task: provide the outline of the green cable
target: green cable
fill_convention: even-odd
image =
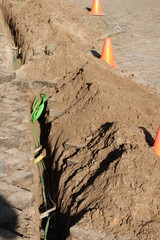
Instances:
[[[39,117],[40,117],[44,109],[46,100],[47,100],[47,96],[44,92],[40,92],[36,97],[34,100],[32,108],[31,120],[33,124]]]
[[[40,145],[40,142],[36,131],[35,124],[34,122],[33,124],[33,130],[35,142],[35,146],[37,149]]]
[[[47,100],[47,96],[44,92],[40,92],[36,97],[34,100],[32,107],[31,120],[31,121],[33,124],[33,131],[35,143],[35,147],[37,148],[40,146],[40,142],[36,129],[35,124],[34,124],[38,119],[41,115],[44,109],[46,100]],[[39,175],[40,173],[40,179],[42,187],[42,193],[45,206],[46,211],[47,209],[47,201],[45,193],[45,189],[44,186],[46,187],[48,194],[48,196],[53,205],[54,205],[54,203],[51,197],[48,189],[45,183],[42,173],[40,165],[40,163],[38,163]],[[45,231],[44,240],[46,240],[48,232],[50,220],[51,216],[50,218],[49,216],[46,224]],[[46,167],[42,158],[42,165],[46,172],[47,172]],[[48,172],[47,175],[48,177]]]
[[[35,145],[36,148],[40,146],[40,143],[38,135],[35,127],[35,123],[41,115],[44,109],[46,100],[47,100],[47,97],[45,93],[44,92],[40,92],[36,97],[34,100],[32,108],[31,119],[31,120],[33,124],[33,131],[34,135]],[[40,177],[42,188],[42,193],[45,205],[46,209],[47,207],[47,205],[45,192],[44,185],[44,181],[41,170],[40,165],[39,163],[38,165],[40,176]]]
[[[39,118],[42,113],[45,106],[45,104],[44,106],[46,99],[47,101],[47,97],[45,93],[44,92],[40,92],[36,97],[34,100],[32,108],[33,109],[32,111],[31,120],[33,123],[34,132],[34,136],[36,148],[40,146],[40,143],[37,132],[36,131],[35,124],[34,124],[37,119]],[[50,195],[47,187],[46,187],[48,192],[48,196],[50,200],[52,203],[53,205],[54,203]],[[44,169],[46,170],[46,167],[42,158],[42,164]],[[45,195],[44,194],[43,192],[44,199],[46,199]],[[45,183],[44,181],[43,179],[43,183]],[[43,186],[42,191],[44,188]],[[48,173],[47,174],[48,176]]]
[[[47,223],[45,229],[45,231],[44,240],[46,240],[48,232],[50,220],[51,217],[48,217]]]

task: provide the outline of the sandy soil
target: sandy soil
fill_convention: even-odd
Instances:
[[[159,118],[160,110],[158,104],[160,98],[155,94],[142,85],[137,85],[130,76],[126,77],[123,73],[110,67],[104,62],[92,55],[90,51],[96,47],[98,30],[96,31],[85,24],[82,18],[88,16],[89,12],[79,8],[70,1],[43,0],[27,1],[22,2],[10,1],[1,2],[6,20],[12,28],[22,59],[23,67],[19,70],[28,81],[47,80],[48,85],[47,94],[50,98],[48,106],[49,116],[46,121],[52,125],[48,136],[51,152],[50,164],[52,164],[52,174],[53,197],[57,205],[57,239],[67,239],[71,227],[76,225],[80,228],[93,230],[100,234],[94,239],[105,239],[112,235],[109,239],[122,239],[123,235],[127,239],[158,239],[160,235],[159,225],[160,221],[159,215],[160,207],[160,192],[159,188],[160,182],[159,172],[160,168],[160,162],[153,149],[154,140],[159,124]],[[50,85],[54,83],[56,88]]]

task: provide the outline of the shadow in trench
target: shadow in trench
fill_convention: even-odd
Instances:
[[[38,120],[40,125],[40,142],[42,146],[43,147],[41,148],[46,150],[46,157],[42,160],[44,160],[45,168],[47,168],[43,170],[43,177],[45,184],[45,192],[47,203],[47,210],[53,208],[53,202],[55,202],[55,199],[53,199],[54,193],[54,189],[52,185],[52,171],[53,163],[51,153],[51,148],[49,142],[49,138],[51,127],[51,122],[47,122],[47,119],[49,114],[49,110],[47,110],[48,101],[45,103],[45,107],[42,114]],[[55,215],[53,215],[50,220],[50,222],[48,230],[47,239],[55,239]],[[48,220],[48,219],[47,217],[43,219],[42,218],[41,226],[44,231]],[[44,212],[46,211],[45,206],[43,203],[42,206],[39,207],[40,212]]]
[[[61,209],[57,209],[57,236],[57,240],[66,240],[70,233],[69,231],[71,227],[75,225],[86,213],[92,209],[93,209],[93,205],[91,209],[91,206],[89,206],[93,203],[88,202],[88,206],[77,213],[70,215],[71,210],[75,207],[75,204],[77,204],[77,209],[81,202],[77,202],[77,198],[90,186],[94,184],[94,182],[103,172],[107,171],[111,163],[115,162],[115,168],[117,165],[121,157],[125,151],[124,145],[120,145],[119,149],[116,149],[109,153],[107,157],[100,163],[100,166],[97,170],[88,180],[84,185],[82,185],[81,189],[74,193],[70,202],[70,205],[68,205],[68,211],[65,213],[61,213]],[[57,181],[58,183],[61,176],[62,172],[60,172]]]
[[[15,239],[16,236],[21,236],[20,234],[16,232],[16,229],[18,221],[18,214],[14,208],[0,195],[0,239]]]

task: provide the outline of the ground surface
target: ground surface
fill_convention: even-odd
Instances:
[[[46,91],[48,98],[46,125],[47,129],[43,142],[47,153],[46,161],[50,165],[52,196],[57,206],[56,217],[56,239],[86,240],[113,239],[160,239],[159,220],[160,202],[159,178],[160,164],[159,158],[154,153],[153,144],[159,124],[160,109],[158,103],[160,99],[158,95],[143,85],[136,84],[132,75],[134,71],[129,72],[131,66],[141,66],[141,60],[132,58],[133,64],[125,65],[126,61],[121,59],[128,56],[124,54],[118,60],[125,41],[130,44],[123,34],[114,35],[121,30],[116,22],[111,25],[112,17],[105,15],[104,19],[92,17],[89,12],[70,1],[45,1],[40,0],[19,2],[9,0],[2,3],[5,19],[10,26],[14,34],[18,49],[21,56],[23,65],[16,73],[18,79],[15,84],[25,87],[27,92],[36,95],[38,91]],[[114,44],[119,37],[119,50],[115,48],[117,64],[127,69],[124,74],[121,68],[117,71],[96,57],[104,41],[106,31],[110,31]],[[130,5],[126,5],[126,17],[129,10]],[[50,234],[47,239],[54,239]],[[126,51],[126,53],[132,55],[132,52]],[[145,79],[142,74],[141,78]]]
[[[160,10],[159,12],[160,4],[157,0],[152,1],[148,1],[144,0],[140,1],[136,0],[134,1],[130,0],[126,2],[125,0],[119,1],[117,0],[113,1],[109,1],[101,0],[101,5],[104,17],[110,25],[110,29],[106,33],[107,35],[111,35],[114,46],[114,51],[116,62],[120,69],[128,70],[135,74],[137,81],[151,86],[155,89],[160,93],[160,83],[159,79],[160,71],[158,61],[157,61],[160,57],[160,44],[159,33],[160,23],[159,18]],[[91,8],[92,2],[85,0],[74,0],[74,2],[79,4],[85,8]],[[97,50],[99,51],[102,49],[98,48]]]

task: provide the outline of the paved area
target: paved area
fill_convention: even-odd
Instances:
[[[33,217],[35,214],[34,204],[35,200],[34,196],[32,192],[33,188],[33,175],[32,171],[33,167],[33,156],[31,153],[31,148],[29,123],[28,96],[24,86],[22,89],[22,83],[17,79],[15,79],[15,75],[13,72],[9,72],[6,68],[6,59],[4,33],[0,24],[0,154],[0,226],[0,240],[9,239],[34,239],[33,232],[36,236],[36,224]]]
[[[108,28],[106,31],[106,36],[111,36],[113,45],[114,53],[115,60],[118,66],[122,70],[126,70],[135,75],[137,81],[148,85],[155,89],[160,95],[160,82],[159,78],[160,74],[159,62],[160,54],[160,40],[159,35],[160,23],[159,19],[160,13],[160,2],[156,0],[150,1],[144,0],[138,1],[140,0],[127,0],[129,1],[121,0],[122,1],[117,0],[111,1],[101,0],[101,5],[104,16],[102,17],[108,24]],[[91,8],[93,1],[83,0],[72,0],[85,8]],[[97,50],[101,53],[102,49],[97,46]],[[96,18],[102,18],[100,17],[96,16]]]

